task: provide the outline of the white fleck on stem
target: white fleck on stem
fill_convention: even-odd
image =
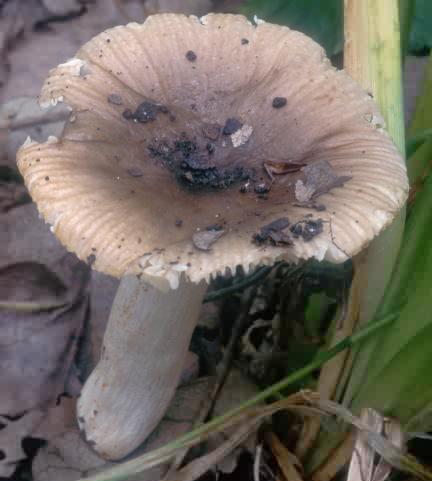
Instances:
[[[104,339],[100,361],[86,382],[78,402],[78,422],[87,440],[98,453],[105,458],[114,460],[123,458],[141,444],[159,422],[172,398],[179,381],[191,337],[196,324],[207,285],[203,282],[196,284],[188,282],[181,276],[179,288],[165,292],[139,280],[133,275],[126,275],[122,279],[114,301]]]

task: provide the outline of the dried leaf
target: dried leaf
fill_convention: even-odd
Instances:
[[[0,329],[2,333],[0,344],[0,363],[2,367],[2,375],[0,379],[0,413],[13,415],[45,406],[66,390],[67,380],[76,355],[78,342],[86,317],[88,301],[87,286],[89,279],[89,271],[87,266],[80,262],[71,254],[67,254],[60,262],[53,267],[58,274],[51,271],[44,265],[31,262],[14,264],[0,269],[0,300],[12,302],[37,302],[43,304],[53,304],[54,308],[49,311],[30,312],[9,310],[2,312],[0,320]]]
[[[9,72],[8,52],[16,39],[23,30],[24,28],[24,21],[22,13],[22,6],[20,0],[13,0],[0,4],[0,88],[6,83]]]
[[[211,468],[228,455],[239,445],[244,441],[256,430],[260,423],[259,420],[254,419],[244,423],[239,427],[235,431],[229,438],[219,446],[207,454],[194,460],[178,471],[163,479],[163,481],[193,481],[195,480],[204,474]]]
[[[278,245],[291,245],[292,241],[289,235],[283,232],[290,224],[288,218],[283,217],[261,227],[260,232],[255,234],[253,237],[254,242],[259,245],[263,244]]]
[[[300,163],[284,161],[272,161],[268,160],[263,163],[264,169],[272,181],[274,181],[274,175],[284,175],[296,172],[302,168],[306,164]]]
[[[304,173],[304,180],[297,180],[295,187],[295,195],[298,202],[305,203],[315,199],[321,195],[328,192],[332,189],[337,187],[341,187],[352,178],[349,176],[341,176],[337,175],[331,164],[326,160],[319,160],[308,165],[302,168],[302,172]]]
[[[193,234],[192,240],[195,247],[200,250],[209,251],[212,244],[213,244],[220,238],[224,235],[226,231],[222,229],[218,230],[210,230],[200,231]]]
[[[31,199],[23,185],[12,183],[8,183],[0,182],[0,212],[6,212],[16,206],[26,203],[31,202]]]
[[[18,148],[23,144],[27,137],[37,141],[45,141],[50,135],[57,136],[61,134],[65,122],[69,116],[70,112],[64,105],[60,104],[54,107],[50,107],[46,109],[41,109],[38,104],[36,98],[30,97],[16,97],[0,106],[0,131],[6,132],[8,136],[4,144],[4,149],[7,156],[11,161],[11,166],[15,166],[15,155]]]
[[[302,481],[302,477],[301,477],[297,468],[301,467],[301,464],[294,454],[289,451],[281,442],[277,436],[273,433],[269,433],[268,438],[271,449],[283,474],[286,481]]]
[[[43,416],[43,412],[39,410],[34,410],[27,413],[15,420],[12,420],[4,416],[0,416],[0,478],[7,478],[11,477],[16,469],[16,464],[27,457],[22,447],[22,440],[30,434],[40,422]]]
[[[63,16],[80,10],[81,8],[80,2],[77,0],[42,0],[44,7],[47,9],[49,13],[54,15]]]

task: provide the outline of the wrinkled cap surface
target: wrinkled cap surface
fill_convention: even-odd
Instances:
[[[27,142],[18,153],[18,164],[30,192],[43,216],[66,247],[93,264],[93,268],[118,277],[130,270],[156,283],[163,278],[174,288],[182,271],[194,282],[243,265],[246,271],[259,264],[270,264],[280,259],[291,261],[313,257],[339,263],[358,252],[392,220],[407,196],[407,182],[404,164],[394,144],[382,128],[383,123],[374,101],[345,73],[332,68],[321,47],[306,36],[289,28],[260,22],[256,26],[240,15],[209,14],[201,19],[172,14],[150,16],[143,25],[134,23],[105,31],[84,45],[74,58],[52,70],[43,87],[40,99],[42,105],[64,101],[72,110],[61,139],[51,138],[44,144]]]

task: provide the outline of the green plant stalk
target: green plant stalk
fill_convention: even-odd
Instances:
[[[401,48],[402,56],[406,55],[408,51],[409,45],[409,40],[411,29],[412,22],[415,9],[416,0],[399,0],[399,12],[401,36]]]
[[[346,36],[347,44],[346,53],[347,69],[362,86],[371,91],[380,108],[385,120],[388,132],[401,152],[405,152],[404,120],[402,98],[402,78],[398,0],[346,0]],[[398,258],[404,228],[405,210],[398,215],[393,224],[372,242],[368,249],[366,259],[360,268],[364,271],[359,273],[362,285],[356,287],[359,293],[358,319],[360,323],[367,322],[374,317],[389,283],[392,272]],[[362,347],[356,356],[344,397],[344,404],[348,405],[366,377],[375,343],[373,339]]]
[[[429,58],[421,95],[416,99],[416,108],[408,132],[408,138],[415,137],[426,129],[432,128],[432,55]],[[409,158],[407,163],[410,182],[412,184],[422,175],[425,169],[432,159],[432,139],[429,139]]]
[[[401,54],[398,0],[344,0],[345,36],[344,63],[346,71],[367,91],[373,95],[379,106],[385,120],[387,129],[400,151],[405,153],[405,144],[402,89]],[[359,255],[354,261],[355,271],[347,311],[347,324],[362,325],[374,318],[389,282],[398,257],[404,228],[405,211],[398,215],[393,224],[372,242],[365,253]],[[344,371],[340,376],[336,394],[345,392],[344,404],[349,405],[355,394],[366,378],[376,341],[372,337],[367,343],[363,343],[352,355],[345,364]],[[321,435],[307,460],[307,470],[319,479],[316,469],[330,457],[333,450],[340,442],[342,435]],[[336,463],[335,470],[341,466]],[[343,385],[347,379],[347,386]]]
[[[191,446],[194,442],[240,414],[247,409],[254,406],[271,397],[278,396],[281,391],[310,374],[341,352],[371,337],[379,330],[393,323],[398,314],[393,313],[385,318],[369,324],[354,334],[345,338],[329,350],[319,353],[313,361],[301,369],[272,385],[228,412],[216,418],[181,436],[175,440],[157,449],[98,474],[79,480],[83,481],[121,481],[141,471],[144,464],[160,458],[167,457],[166,459],[175,455],[177,450]]]

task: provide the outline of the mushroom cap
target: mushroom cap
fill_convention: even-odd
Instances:
[[[175,287],[182,272],[194,283],[242,265],[246,271],[257,265],[311,258],[341,263],[364,248],[382,229],[389,225],[407,198],[408,186],[404,161],[383,127],[383,121],[374,101],[345,72],[334,69],[320,46],[305,35],[286,27],[258,21],[254,25],[241,15],[211,14],[201,18],[176,14],[160,14],[149,17],[143,24],[133,23],[104,31],[84,45],[73,59],[51,70],[40,95],[41,106],[64,101],[72,111],[60,139],[50,138],[43,144],[27,141],[18,152],[18,165],[33,199],[56,235],[67,248],[92,263],[95,269],[119,277],[127,271],[141,274],[151,283]]]

